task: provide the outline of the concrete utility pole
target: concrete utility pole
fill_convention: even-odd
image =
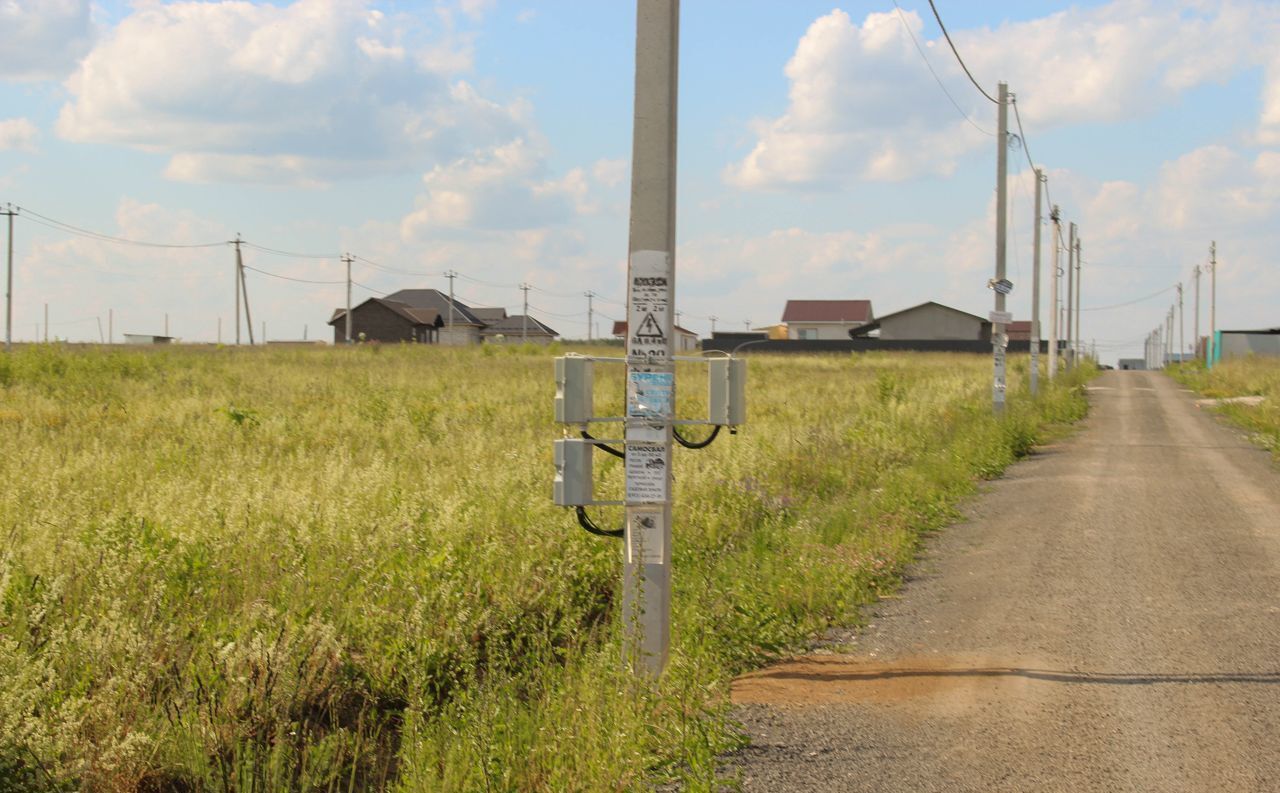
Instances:
[[[527,282],[520,284],[520,288],[523,292],[522,334],[522,343],[527,343],[528,298],[528,294],[530,286]]]
[[[238,347],[241,343],[240,329],[241,327],[241,291],[242,269],[241,244],[240,236],[238,233],[234,243],[235,253],[235,285],[234,289],[235,297],[235,343]]]
[[[1081,292],[1082,270],[1082,244],[1078,232],[1075,241],[1075,264],[1076,268],[1075,279],[1075,295],[1074,304],[1076,312],[1074,326],[1074,349],[1073,358],[1078,360],[1082,349],[1081,340]]]
[[[1051,279],[1051,314],[1048,367],[1048,376],[1051,381],[1056,377],[1058,365],[1058,342],[1060,334],[1059,286],[1061,270],[1060,263],[1061,241],[1061,234],[1060,211],[1058,205],[1053,205],[1050,216],[1053,223],[1053,271]]]
[[[1068,225],[1067,290],[1065,312],[1066,369],[1070,370],[1074,368],[1075,362],[1073,347],[1073,310],[1075,259],[1077,247],[1075,242],[1077,226],[1074,222]]]
[[[1042,220],[1041,193],[1045,177],[1041,169],[1036,169],[1035,218],[1033,236],[1033,262],[1032,305],[1030,351],[1030,388],[1033,395],[1038,394],[1040,330],[1040,290],[1041,224]]]
[[[997,285],[1006,278],[1007,184],[1008,122],[1008,92],[1006,83],[1000,81],[998,88],[997,160],[996,205],[995,281]],[[993,369],[993,410],[998,416],[1004,412],[1006,392],[1006,367],[1005,357],[1007,345],[1006,328],[1004,322],[992,322]],[[995,288],[995,312],[1004,313],[1006,306],[1006,297],[1001,288]]]
[[[675,255],[679,0],[637,0],[635,96],[628,275],[627,380],[664,380],[670,383],[667,416],[657,421],[641,418],[642,406],[629,403],[626,430],[626,512],[623,602],[624,656],[636,672],[657,677],[667,663],[670,633],[672,505],[671,501],[672,423],[671,407],[676,401],[672,311],[675,305]]]
[[[113,309],[109,309],[108,316],[108,344],[114,344],[114,335],[113,328],[114,324],[113,319]]]
[[[1194,313],[1193,338],[1193,346],[1196,352],[1196,357],[1198,357],[1198,349],[1200,334],[1200,283],[1201,269],[1198,263],[1193,270],[1193,274],[1195,290]]]
[[[6,292],[6,310],[5,349],[9,353],[12,349],[12,298],[13,276],[13,263],[14,217],[16,213],[11,204],[8,204],[4,214],[8,216],[7,263]]]
[[[1214,362],[1217,351],[1216,328],[1216,241],[1211,241],[1210,250],[1210,274],[1211,278],[1210,313],[1210,338],[1208,346],[1209,356],[1208,362],[1210,365]]]
[[[239,245],[239,239],[237,239],[236,250],[240,284],[244,306],[245,320],[250,346],[255,345],[250,309],[247,292],[247,285],[244,273],[244,268]],[[237,343],[239,343],[238,326],[237,327]]]
[[[49,326],[49,313],[48,304],[47,301],[44,305],[44,329],[43,340],[46,344],[48,342]]]
[[[716,324],[718,317],[714,315],[710,315],[709,319],[711,323],[711,332],[713,336],[716,331]]]
[[[1178,307],[1179,339],[1179,346],[1178,361],[1181,363],[1185,354],[1185,315],[1183,297],[1183,287],[1180,282],[1177,287]]]
[[[593,300],[595,293],[591,291],[588,291],[583,293],[588,302],[588,313],[587,330],[587,340],[592,342],[593,332]]]
[[[352,282],[351,271],[353,259],[352,255],[348,253],[341,257],[346,266],[346,307],[344,320],[344,326],[345,344],[352,344]]]
[[[458,274],[454,271],[450,270],[445,273],[445,277],[449,280],[449,308],[446,326],[449,339],[449,344],[454,344],[456,340],[453,323],[454,315],[454,280]]]

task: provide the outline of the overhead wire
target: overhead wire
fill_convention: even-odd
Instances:
[[[131,239],[107,234],[86,229],[51,218],[24,207],[15,206],[16,214],[40,225],[67,233],[101,241],[153,248],[176,249],[190,249],[219,247],[227,245],[228,241],[186,244],[172,243],[158,243]]]
[[[967,76],[981,94],[994,104],[999,104],[999,102],[988,94],[973,76],[969,69],[961,57],[950,36],[942,20],[933,0],[928,0],[936,20],[954,55]]]
[[[245,264],[244,263],[243,268],[249,270],[278,279],[310,284],[325,285],[334,285],[345,284],[347,280],[314,280],[282,275],[264,270]]]
[[[1149,300],[1176,289],[1176,285],[1172,285],[1153,293],[1140,298],[1120,303],[1110,305],[1091,307],[1080,307],[1078,310],[1082,312],[1093,311],[1101,311],[1124,307]]]
[[[332,260],[341,259],[342,255],[338,253],[332,254],[319,254],[296,252],[272,248],[254,243],[247,240],[240,240],[241,244],[248,248],[275,255],[287,257],[298,258],[322,260]]]
[[[994,138],[997,134],[980,126],[966,113],[943,83],[907,22],[901,8],[896,0],[894,0],[895,9],[903,28],[907,33],[928,69],[940,88],[957,111],[969,124],[982,133]]]

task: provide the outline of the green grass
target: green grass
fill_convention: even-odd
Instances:
[[[590,536],[550,500],[553,381],[547,351],[374,347],[346,350],[73,350],[37,345],[0,359],[0,732],[0,791],[634,790],[676,780],[692,791],[716,788],[716,758],[740,740],[726,716],[728,683],[735,674],[799,647],[828,626],[854,624],[860,607],[893,588],[923,534],[955,519],[959,502],[1055,428],[1084,415],[1083,372],[1032,400],[1024,393],[1027,360],[1012,360],[1009,414],[998,422],[990,411],[990,359],[982,356],[881,355],[750,358],[749,426],[700,452],[677,450],[672,662],[657,685],[638,681],[621,668],[618,619],[620,543]],[[621,409],[621,375],[599,368],[596,389],[599,414]],[[683,415],[705,411],[702,374],[691,367],[681,373]],[[597,454],[598,494],[621,493],[621,461]]]
[[[1169,369],[1170,374],[1181,383],[1209,398],[1225,398],[1241,396],[1262,396],[1264,401],[1260,405],[1223,404],[1213,408],[1231,422],[1249,431],[1253,441],[1272,451],[1276,459],[1280,461],[1280,358],[1252,356],[1218,363],[1211,370],[1198,363],[1186,363]]]

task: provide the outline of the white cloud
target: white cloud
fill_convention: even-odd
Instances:
[[[3,44],[0,48],[0,79],[15,81],[31,81],[60,79],[72,71],[78,61],[90,48],[94,34],[90,0],[4,0],[0,5],[0,28]]]
[[[33,153],[36,149],[36,141],[39,135],[38,130],[32,122],[24,117],[14,119],[0,120],[0,151],[7,150],[15,150]]]
[[[540,146],[525,139],[519,139],[435,168],[422,177],[426,192],[419,198],[415,209],[401,221],[401,235],[406,239],[420,239],[435,229],[469,229],[479,231],[529,229],[566,222],[576,214],[592,211],[585,176],[579,168],[558,179],[545,179],[545,157]]]
[[[93,49],[67,84],[73,99],[62,108],[56,129],[72,141],[125,145],[172,156],[166,174],[175,179],[282,182],[289,184],[320,184],[334,178],[444,162],[518,138],[528,128],[527,107],[522,101],[503,106],[485,99],[456,74],[470,66],[469,50],[447,27],[428,35],[415,28],[417,21],[386,15],[351,0],[301,0],[282,6],[226,2],[139,5]]]
[[[756,143],[746,157],[724,171],[727,182],[744,188],[825,188],[860,180],[900,180],[923,175],[948,175],[962,158],[992,141],[964,120],[942,95],[903,28],[904,20],[925,48],[931,64],[970,118],[989,132],[994,131],[994,108],[971,87],[942,39],[925,40],[920,14],[870,13],[860,25],[838,9],[816,20],[804,34],[785,70],[790,82],[789,105],[780,117],[753,122]],[[1035,130],[1081,122],[1111,122],[1139,117],[1176,100],[1180,93],[1199,84],[1225,81],[1238,72],[1265,63],[1280,25],[1280,7],[1254,2],[1203,3],[1192,0],[1170,3],[1147,0],[1117,0],[1095,8],[1076,7],[1039,19],[1002,25],[994,30],[951,31],[973,74],[994,94],[996,79],[1008,79]],[[1273,59],[1265,93],[1260,137],[1266,142],[1280,141],[1280,66]]]
[[[629,161],[622,159],[600,159],[592,166],[592,175],[597,182],[606,187],[611,188],[618,186],[625,180],[630,165]]]

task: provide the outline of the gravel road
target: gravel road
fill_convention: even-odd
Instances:
[[[1092,411],[1079,434],[1018,464],[971,505],[965,521],[933,537],[898,598],[880,603],[846,655],[819,654],[796,659],[741,678],[734,686],[735,711],[751,738],[751,747],[728,759],[749,791],[1280,791],[1280,474],[1265,453],[1197,407],[1191,395],[1161,373],[1111,371],[1093,382]]]

